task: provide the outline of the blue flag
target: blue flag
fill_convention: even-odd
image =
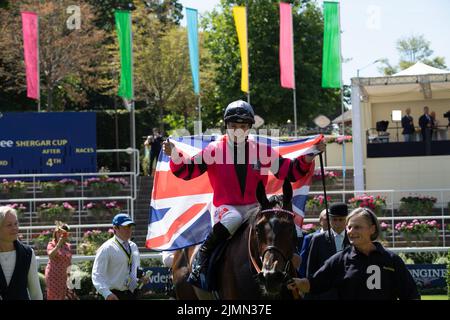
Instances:
[[[191,70],[192,74],[194,91],[196,95],[200,94],[199,69],[199,59],[198,36],[198,26],[197,15],[198,13],[196,9],[186,8],[187,23],[188,37],[189,49]]]

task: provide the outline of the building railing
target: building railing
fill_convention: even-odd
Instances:
[[[54,230],[55,224],[48,225],[54,221],[39,221],[38,214],[38,208],[40,203],[60,203],[67,202],[75,206],[75,210],[70,216],[70,221],[63,221],[71,226],[72,242],[78,247],[83,235],[83,230],[92,228],[99,229],[110,229],[112,216],[107,218],[107,223],[103,223],[102,219],[98,219],[99,223],[89,223],[88,214],[86,203],[106,201],[108,202],[117,201],[121,207],[120,211],[128,214],[134,219],[134,202],[137,197],[137,178],[139,175],[139,150],[129,148],[127,149],[97,150],[97,153],[114,153],[123,152],[129,154],[132,158],[132,167],[133,171],[123,172],[67,173],[29,174],[16,174],[0,175],[0,182],[4,179],[10,180],[14,179],[26,181],[27,189],[21,197],[13,198],[9,197],[5,198],[5,194],[1,195],[4,199],[0,199],[0,205],[6,205],[15,203],[22,204],[27,204],[27,210],[20,213],[19,226],[19,231],[23,241],[28,244],[33,245],[33,240],[39,231],[46,230]],[[128,186],[119,191],[107,195],[95,194],[89,190],[85,183],[90,178],[95,177],[106,176],[111,177],[119,177],[124,178],[128,181]],[[56,180],[59,178],[75,178],[81,182],[78,187],[73,191],[59,195],[48,196],[49,193],[40,190],[40,183],[52,180]]]
[[[327,191],[327,196],[332,197],[332,201],[347,202],[356,195],[360,195],[364,194],[376,197],[379,196],[385,198],[386,206],[378,217],[380,221],[390,224],[390,231],[385,240],[389,241],[390,245],[394,248],[399,246],[399,244],[404,244],[401,233],[395,229],[395,225],[400,221],[426,220],[435,220],[440,224],[439,233],[439,247],[446,247],[447,244],[450,244],[450,231],[450,189],[414,189],[410,190],[371,190],[357,191],[353,190],[345,191]],[[428,214],[414,215],[409,215],[399,211],[400,204],[403,197],[408,197],[425,196],[436,198],[436,202],[433,207],[432,211]],[[318,217],[313,218],[308,216],[308,209],[306,209],[306,214],[305,223],[318,222]],[[323,191],[312,191],[308,194],[312,197],[316,195],[323,195]]]
[[[383,131],[378,130],[375,128],[370,128],[366,130],[366,138],[367,143],[381,143],[404,142],[404,138],[402,133],[403,129],[401,123],[393,122],[394,127],[390,127]],[[448,140],[449,135],[448,133],[450,126],[448,125],[440,125],[435,127],[430,131],[431,135],[432,141],[444,141]],[[420,127],[415,127],[415,131],[412,135],[412,139],[411,142],[419,142],[423,141]]]

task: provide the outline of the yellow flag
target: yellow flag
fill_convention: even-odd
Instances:
[[[241,64],[242,68],[241,75],[241,91],[248,93],[249,91],[249,85],[248,62],[248,57],[247,34],[247,26],[246,7],[240,6],[233,6],[233,13],[239,42],[241,58]]]

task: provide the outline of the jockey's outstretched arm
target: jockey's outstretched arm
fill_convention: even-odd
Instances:
[[[207,171],[207,165],[203,158],[204,149],[196,155],[188,159],[183,153],[176,149],[173,143],[166,141],[163,144],[163,152],[170,157],[170,168],[173,174],[179,178],[187,180],[197,177],[201,175]]]
[[[319,153],[315,154],[302,155],[294,159],[285,158],[278,154],[274,149],[270,148],[269,152],[272,154],[271,159],[275,159],[275,161],[271,161],[270,165],[270,169],[274,174],[277,179],[283,180],[287,178],[290,182],[294,182],[298,180],[309,172],[313,163],[314,158]],[[326,145],[323,139],[316,143],[316,148],[318,152],[322,152],[326,150]]]

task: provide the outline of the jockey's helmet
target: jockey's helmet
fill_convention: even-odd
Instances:
[[[230,122],[255,124],[254,116],[254,112],[252,106],[246,102],[241,100],[237,100],[229,104],[225,110],[224,115],[224,119],[225,123]]]

